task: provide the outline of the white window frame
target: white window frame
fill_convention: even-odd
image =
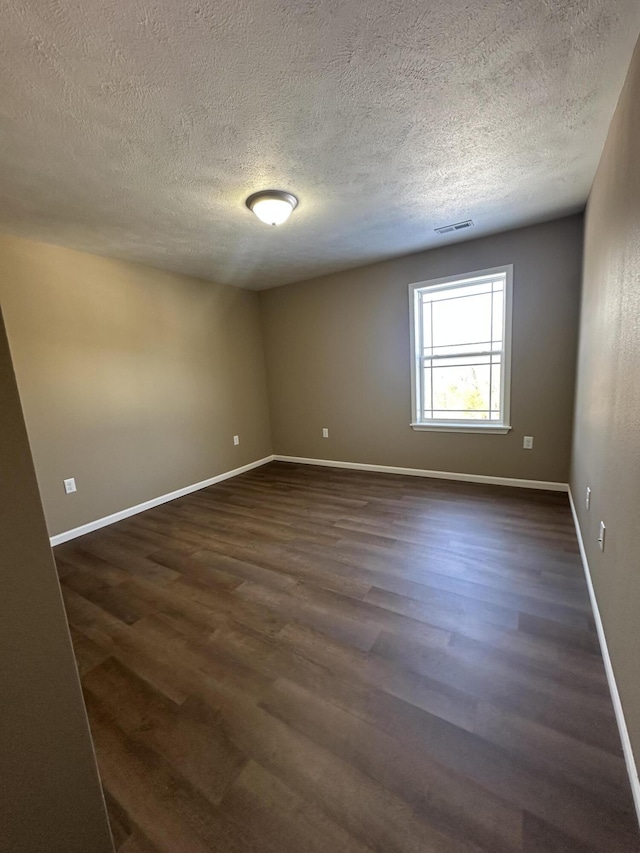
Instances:
[[[482,433],[487,434],[506,434],[511,430],[510,415],[512,330],[513,279],[513,264],[494,268],[410,284],[409,289],[411,363],[411,401],[412,405],[411,426],[414,430],[448,432]],[[419,327],[420,313],[418,302],[421,293],[426,290],[442,290],[465,286],[474,283],[482,283],[482,279],[490,279],[498,275],[505,275],[504,302],[504,320],[502,353],[502,363],[500,397],[501,421],[474,420],[421,419],[420,415],[423,410],[420,398],[419,369],[424,357],[417,347],[422,333]],[[490,349],[464,354],[471,356],[484,356],[492,354]]]

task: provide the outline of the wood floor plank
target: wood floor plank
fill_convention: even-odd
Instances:
[[[159,848],[152,844],[146,836],[138,830],[135,830],[129,838],[125,841],[123,845],[116,849],[121,853],[160,853]]]
[[[595,706],[606,712],[610,712],[609,692],[603,667],[598,666],[599,660],[592,655],[585,657],[564,656],[560,655],[554,658],[522,654],[520,650],[512,650],[508,648],[496,647],[457,633],[452,633],[449,645],[449,651],[455,654],[456,658],[472,666],[489,666],[508,674],[516,672],[541,680],[552,689],[550,682],[578,692],[585,691],[593,698]]]
[[[474,728],[477,703],[474,697],[461,691],[436,682],[407,675],[388,665],[382,660],[331,641],[327,636],[307,627],[294,624],[287,626],[277,637],[270,639],[253,634],[240,625],[229,624],[220,628],[210,637],[208,644],[216,655],[232,654],[238,661],[275,680],[285,672],[288,679],[331,699],[359,716],[369,705],[388,710],[389,717],[397,715],[400,720],[405,719],[408,705],[416,709],[425,710],[470,731]]]
[[[118,853],[465,853],[640,853],[640,836],[566,494],[280,463],[272,463],[58,546],[55,554],[114,837]]]
[[[286,679],[279,678],[260,705],[279,719],[320,745],[351,763],[363,773],[410,804],[415,810],[428,818],[429,823],[449,835],[499,853],[509,853],[520,849],[522,820],[521,812],[470,779],[457,773],[438,762],[425,760],[420,751],[418,740],[410,740],[405,744],[402,737],[394,737],[379,726],[372,725],[371,718],[379,719],[379,708],[368,721],[344,710]],[[403,730],[400,717],[393,727],[395,736]]]
[[[474,731],[484,739],[497,745],[508,753],[522,756],[528,764],[538,767],[547,774],[566,779],[572,784],[583,787],[595,796],[604,798],[615,808],[627,802],[627,780],[619,774],[619,757],[553,729],[483,702],[477,708]]]
[[[69,626],[79,673],[81,677],[83,676],[96,666],[102,663],[109,655],[109,651],[91,640],[84,636],[72,626]]]
[[[299,559],[293,559],[290,552],[280,549],[263,547],[258,553],[256,549],[249,549],[242,560],[235,560],[232,566],[227,564],[228,570],[244,580],[248,580],[281,589],[289,589],[294,585],[291,581],[307,581],[316,586],[354,598],[363,599],[372,586],[370,579],[362,579],[354,577],[346,577],[344,572],[331,571],[331,566],[325,563],[321,568],[316,564]],[[196,552],[198,558],[217,566],[221,558],[225,560],[225,555],[213,550],[209,549]],[[230,549],[228,543],[224,548],[227,553]]]
[[[597,653],[599,649],[597,636],[588,623],[583,626],[573,624],[568,626],[564,621],[554,620],[526,613],[520,613],[518,627],[520,631],[553,639],[572,647],[583,648]]]
[[[478,853],[478,848],[471,841],[459,843],[419,818],[407,802],[357,769],[353,764],[316,744],[267,712],[254,706],[225,703],[220,711],[230,737],[241,742],[254,760],[301,794],[307,801],[318,804],[333,821],[377,853],[422,853],[426,850],[436,853]],[[326,853],[331,853],[331,847],[326,847]]]
[[[264,846],[250,842],[240,829],[229,829],[226,819],[207,799],[153,750],[128,738],[94,698],[89,693],[86,699],[92,725],[92,732],[98,753],[101,758],[100,769],[104,785],[111,795],[131,814],[147,837],[164,853],[183,851],[187,853],[264,853]]]
[[[539,818],[526,813],[524,825],[523,853],[595,853],[599,848],[572,838]]]
[[[616,754],[620,754],[620,742],[610,701],[605,697],[585,691],[579,692],[514,667],[506,668],[499,663],[494,666],[489,658],[482,666],[467,663],[455,655],[455,645],[450,646],[449,653],[425,649],[415,641],[381,632],[373,647],[373,651],[388,660],[454,688],[463,689],[480,699],[486,700],[552,727]]]
[[[99,701],[129,737],[152,748],[182,774],[186,779],[212,802],[218,803],[246,764],[245,756],[219,733],[216,712],[202,713],[198,716],[186,713],[183,707],[159,694],[117,660],[110,658],[92,672],[84,681],[83,688]]]
[[[107,807],[108,811],[110,826],[113,840],[116,850],[123,849],[124,845],[128,841],[135,831],[135,827],[132,820],[125,810],[115,798],[108,791],[104,791],[105,803]]]
[[[337,824],[318,806],[307,801],[260,765],[250,760],[225,797],[223,805],[232,818],[243,824],[253,836],[264,838],[266,834],[271,841],[274,849],[283,853],[324,853],[329,850],[338,853],[370,853],[371,849]]]
[[[297,621],[319,628],[322,632],[339,639],[349,645],[366,650],[371,648],[377,637],[380,629],[372,620],[359,619],[354,613],[336,612],[316,595],[302,596],[290,595],[247,581],[236,590],[236,595],[244,600],[271,610],[281,615],[284,620]],[[349,610],[348,603],[342,600],[343,610]]]
[[[385,695],[385,702],[395,699],[450,721],[461,728],[473,730],[477,705],[477,699],[470,693],[391,664],[381,657],[370,653],[366,654],[332,641],[324,635],[306,626],[291,624],[283,629],[277,639],[293,650],[295,654],[346,682],[356,685],[370,686]],[[284,672],[291,673],[290,664]]]

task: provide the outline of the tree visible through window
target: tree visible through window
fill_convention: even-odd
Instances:
[[[497,432],[508,430],[512,266],[457,277],[410,285],[412,327],[413,426],[417,428],[496,428]]]

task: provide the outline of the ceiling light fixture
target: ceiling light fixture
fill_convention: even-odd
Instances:
[[[246,205],[264,223],[270,225],[279,225],[284,223],[298,204],[297,198],[290,193],[278,190],[267,190],[254,193],[246,199]]]

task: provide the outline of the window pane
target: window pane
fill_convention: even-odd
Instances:
[[[493,296],[493,339],[497,341],[502,339],[504,296],[502,292],[494,293]]]
[[[497,412],[500,408],[501,371],[501,366],[498,364],[493,364],[492,368],[491,385],[491,409]]]
[[[447,412],[482,411],[487,412],[490,408],[489,365],[460,365],[454,366],[438,364],[432,368],[432,375],[434,408]]]
[[[489,413],[481,411],[463,411],[439,410],[435,409],[433,413],[433,419],[436,420],[460,421],[471,420],[489,420]]]
[[[423,303],[422,322],[423,346],[424,348],[423,355],[431,354],[431,312],[432,310],[430,301],[424,304]]]
[[[424,410],[430,409],[432,404],[431,397],[431,367],[423,368],[422,404]],[[431,415],[426,415],[427,417],[431,417]]]
[[[440,290],[430,291],[424,291],[425,298],[434,302],[448,301],[463,296],[472,296],[482,294],[490,293],[492,289],[492,281],[482,283],[467,285],[460,287],[446,287]]]
[[[476,341],[491,341],[491,294],[464,297],[441,302],[433,303],[433,345],[437,347]]]
[[[455,344],[444,346],[437,346],[433,348],[433,353],[429,352],[424,354],[431,355],[442,355],[446,356],[457,355],[463,355],[467,353],[482,351],[489,351],[496,348],[501,348],[501,342],[492,342],[488,340],[484,341],[471,341],[467,343]]]
[[[472,356],[463,356],[447,358],[442,360],[430,360],[426,362],[426,366],[437,367],[438,365],[447,366],[471,366],[476,364],[481,365],[487,365],[490,363],[492,356],[488,355],[474,355]]]

